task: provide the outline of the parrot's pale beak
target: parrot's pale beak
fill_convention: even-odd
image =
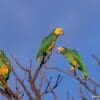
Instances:
[[[58,48],[57,50],[57,54],[60,54],[60,50]]]
[[[64,35],[64,31],[62,29],[61,34],[62,35]]]
[[[63,50],[63,48],[62,47],[58,47],[57,49],[57,53],[60,54]]]

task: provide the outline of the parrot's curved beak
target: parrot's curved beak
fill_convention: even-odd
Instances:
[[[60,54],[61,53],[58,47],[57,49],[57,54]]]
[[[62,35],[64,35],[64,31],[62,29],[61,34]]]
[[[63,53],[61,52],[65,49],[63,47],[59,47],[57,48],[57,52],[58,54]]]

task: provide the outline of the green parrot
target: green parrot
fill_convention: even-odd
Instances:
[[[39,61],[41,61],[43,57],[44,52],[46,55],[49,55],[54,47],[57,39],[58,37],[59,36],[64,34],[64,32],[62,28],[56,28],[46,37],[45,37],[41,44],[37,54],[36,60]]]
[[[85,67],[79,54],[76,50],[72,49],[70,49],[63,47],[58,47],[57,50],[57,52],[65,56],[65,57],[69,63],[72,67],[70,68],[73,69],[75,71],[77,69],[79,69],[82,73],[84,78],[87,78],[87,72]]]
[[[4,86],[4,83],[1,83],[4,81],[7,87],[7,80],[9,79],[10,69],[11,65],[10,61],[6,56],[2,50],[0,50],[0,76],[2,79],[0,82],[0,86]]]

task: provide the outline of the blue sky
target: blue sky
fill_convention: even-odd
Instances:
[[[91,56],[91,53],[95,53],[99,58],[100,56],[100,45],[99,47],[100,39],[100,27],[99,29],[100,23],[100,0],[41,0],[43,1],[37,0],[1,0],[0,3],[0,48],[4,50],[10,59],[12,54],[13,55],[17,57],[23,65],[28,65],[30,57],[31,58],[33,59],[33,65],[36,66],[39,64],[35,61],[36,53],[41,43],[42,39],[50,33],[54,28],[58,26],[63,28],[65,34],[57,40],[56,46],[53,51],[54,51],[48,64],[49,65],[61,67],[68,68],[69,65],[67,63],[64,57],[60,55],[57,55],[55,50],[58,46],[62,45],[67,47],[76,49],[81,55],[88,71],[89,75],[90,76],[91,76],[95,79],[100,81],[99,76],[100,69],[94,60]],[[74,80],[71,78],[65,75],[64,79],[61,86],[60,85],[56,91],[59,96],[60,100],[61,100],[62,97],[66,98],[65,94],[64,96],[65,91],[70,90],[72,96],[77,98],[77,93],[71,92],[76,89],[77,89],[77,85],[72,84]]]

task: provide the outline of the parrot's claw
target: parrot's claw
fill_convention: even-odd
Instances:
[[[49,60],[51,53],[50,53],[47,55],[46,56],[44,60],[44,62],[48,62],[46,61]]]
[[[76,74],[77,76],[76,71],[73,67],[72,65],[68,70],[69,71],[75,75],[76,77]]]
[[[73,72],[74,72],[74,68],[71,66],[68,70],[68,71]]]

